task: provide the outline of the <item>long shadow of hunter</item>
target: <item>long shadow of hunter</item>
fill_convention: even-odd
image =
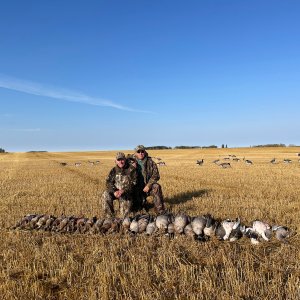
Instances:
[[[189,191],[181,193],[180,193],[170,198],[167,197],[163,200],[167,203],[172,204],[170,205],[175,204],[184,203],[189,201],[196,197],[200,197],[202,198],[207,197],[209,193],[212,190],[206,189],[201,189],[203,190]]]

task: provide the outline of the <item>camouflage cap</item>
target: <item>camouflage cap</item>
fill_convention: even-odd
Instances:
[[[145,151],[146,150],[144,146],[142,145],[138,145],[135,149],[136,152],[140,150],[144,150]]]
[[[121,159],[126,159],[126,157],[124,153],[120,152],[119,151],[116,155],[116,160]]]

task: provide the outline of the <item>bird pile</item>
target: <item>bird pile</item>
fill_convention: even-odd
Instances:
[[[133,217],[117,218],[90,218],[70,216],[64,216],[56,217],[51,215],[29,214],[25,216],[12,227],[12,229],[27,230],[39,230],[63,233],[76,233],[107,234],[116,232],[127,233],[133,235],[145,233],[146,235],[161,234],[165,234],[171,238],[177,235],[185,235],[199,241],[205,241],[214,236],[218,239],[224,241],[235,241],[244,237],[249,238],[252,244],[257,244],[261,241],[269,241],[273,235],[280,241],[285,243],[290,234],[288,227],[276,225],[272,226],[262,221],[258,220],[253,221],[251,226],[242,225],[239,217],[235,220],[226,219],[224,220],[216,220],[209,214],[194,217],[181,213],[174,215],[170,213],[166,213],[160,215],[140,214]]]

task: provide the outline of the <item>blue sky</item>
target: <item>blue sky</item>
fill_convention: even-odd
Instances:
[[[1,3],[0,16],[0,146],[8,151],[27,151],[34,150],[65,151],[127,149],[133,149],[137,144],[175,146],[183,145],[198,146],[226,144],[230,147],[246,146],[271,143],[300,144],[300,83],[300,1],[229,1],[171,1],[115,0],[99,1],[20,1],[11,0]]]

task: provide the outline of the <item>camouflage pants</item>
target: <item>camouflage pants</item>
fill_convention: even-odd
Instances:
[[[115,212],[114,209],[113,200],[117,200],[114,196],[114,195],[106,191],[105,191],[102,196],[101,200],[102,206],[105,216],[109,216],[109,217],[113,216]],[[122,197],[119,199],[120,209],[120,213],[122,217],[124,217],[128,216],[131,211],[132,205],[132,197],[127,195],[126,197]]]
[[[161,186],[157,183],[154,183],[148,193],[145,193],[142,191],[143,187],[140,188],[136,190],[134,197],[134,207],[138,207],[138,210],[141,209],[147,205],[146,200],[147,196],[151,196],[153,197],[155,209],[157,213],[162,213],[165,211],[165,207],[163,197]]]

